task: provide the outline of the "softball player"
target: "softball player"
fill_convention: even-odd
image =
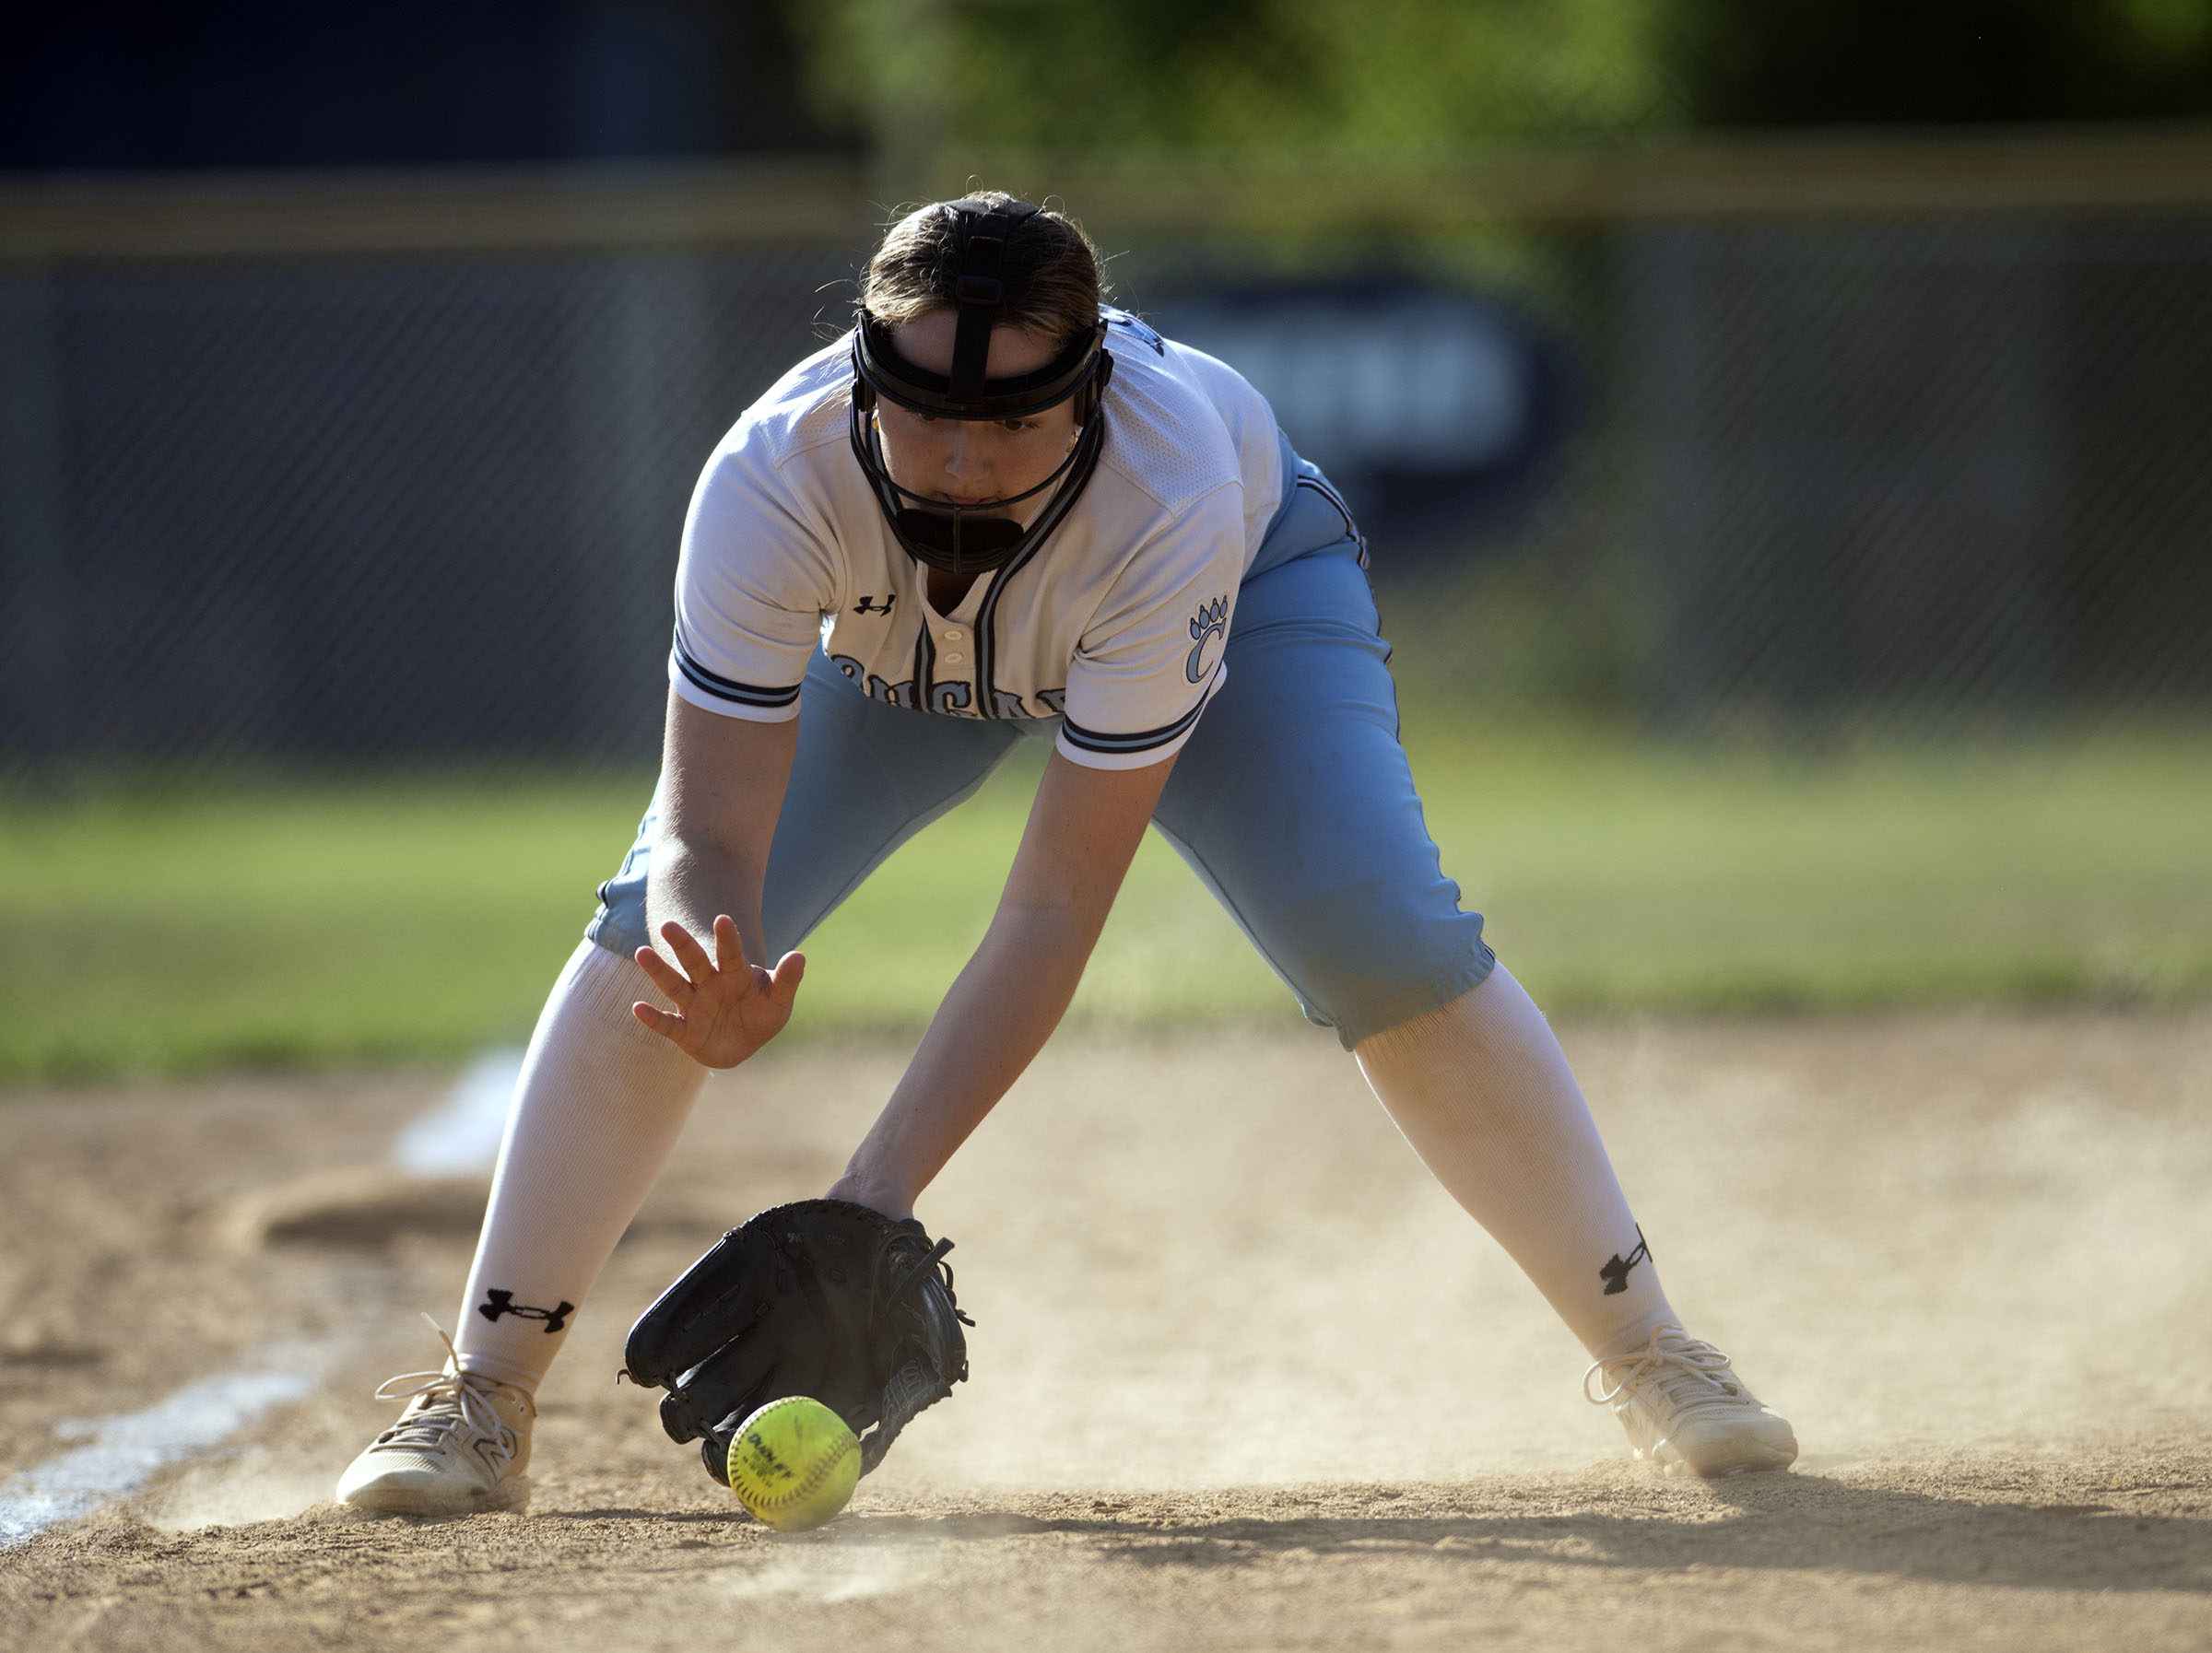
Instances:
[[[1703,1475],[1790,1464],[1794,1436],[1676,1316],[1554,1035],[1441,873],[1405,757],[1359,533],[1326,479],[1292,451],[1263,398],[1229,368],[1102,304],[1095,250],[1068,219],[995,193],[924,207],[892,228],[869,264],[854,333],[797,365],[747,412],[710,458],[689,507],[678,574],[663,775],[639,836],[549,998],[524,1066],[450,1361],[379,1390],[408,1406],[344,1473],[338,1495],[360,1506],[430,1513],[515,1504],[525,1496],[534,1391],[677,1139],[708,1069],[739,1065],[785,1026],[806,967],[794,946],[900,843],[971,794],[1021,740],[1053,746],[996,916],[832,1193],[900,1218],[1049,1038],[1068,1003],[1145,826],[1156,825],[1219,899],[1317,1023],[1335,1030],[1407,1140],[1451,1193],[1511,1254],[1592,1354],[1584,1393],[1617,1411],[1638,1454]]]

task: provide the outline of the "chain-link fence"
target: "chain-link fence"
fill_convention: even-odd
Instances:
[[[706,451],[745,403],[809,346],[824,285],[850,273],[844,258],[800,248],[771,252],[199,263],[179,267],[94,264],[9,277],[2,299],[15,361],[7,442],[19,455],[6,487],[7,743],[18,755],[421,755],[478,752],[636,756],[655,740],[676,546],[692,480]]]
[[[2038,714],[2212,703],[2212,406],[2201,393],[2212,346],[2212,217],[2166,221],[1677,227],[1638,235],[1624,260],[1627,418],[1642,481],[1630,531],[1664,618],[1647,680],[1653,711],[1693,728],[1731,708],[1756,709],[1783,722],[1877,712],[1937,723],[1964,711]]]
[[[2091,214],[1657,215],[1548,229],[1449,226],[1408,237],[1194,237],[1165,226],[1107,240],[1124,299],[1169,323],[1253,283],[1394,283],[1477,298],[1545,343],[1550,432],[1508,489],[1479,476],[1401,512],[1387,465],[1367,481],[1384,611],[1419,641],[1401,658],[1427,692],[1466,694],[1488,716],[1594,711],[1682,733],[1756,726],[1783,737],[1866,724],[1935,733],[1986,721],[2212,708],[2212,210]],[[0,264],[0,744],[15,768],[95,760],[516,755],[651,759],[657,736],[676,539],[699,463],[750,397],[841,322],[866,237],[750,235],[743,243],[376,249],[366,229],[343,252],[205,251],[182,258],[50,247]]]

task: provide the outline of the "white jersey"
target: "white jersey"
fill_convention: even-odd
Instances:
[[[1159,761],[1179,749],[1226,674],[1221,660],[1240,586],[1286,487],[1276,424],[1265,400],[1229,367],[1108,309],[1113,372],[1103,404],[1105,436],[1099,464],[1077,504],[1041,546],[976,581],[948,615],[929,608],[925,571],[897,544],[849,444],[850,346],[842,341],[803,361],[748,409],[710,458],[689,506],[677,579],[671,686],[688,703],[724,715],[771,721],[797,716],[801,679],[816,646],[871,698],[925,712],[975,718],[1062,718],[1056,746],[1070,760],[1098,768],[1136,768]]]

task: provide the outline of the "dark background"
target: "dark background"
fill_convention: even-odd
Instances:
[[[0,41],[0,168],[19,169],[324,168],[655,158],[848,147],[853,137],[814,117],[804,95],[795,44],[773,6],[612,3],[585,0],[378,0],[373,4],[253,0],[177,5],[78,0],[76,4],[14,6]]]
[[[866,94],[853,90],[853,39],[891,29],[888,13],[834,0],[783,6],[753,0],[381,0],[378,4],[216,0],[177,5],[79,0],[9,7],[0,29],[0,170],[363,167],[655,158],[860,147],[867,134]],[[1468,85],[1488,33],[1505,38],[1512,7],[1458,0],[1405,0],[1371,8],[1417,40],[1433,23],[1435,59],[1408,66],[1412,124],[1447,133],[1516,126],[1541,101],[1549,125],[1605,130],[2182,120],[2212,115],[2212,3],[2178,0],[1652,0],[1637,40],[1654,88],[1640,100],[1528,94],[1518,109],[1451,93]],[[1066,0],[1057,4],[944,6],[962,62],[946,82],[955,131],[1065,139],[1236,137],[1235,123],[1348,108],[1339,79],[1339,9],[1306,0]],[[1238,98],[1214,97],[1233,59]],[[977,62],[992,69],[989,85],[966,77]]]
[[[1503,318],[1530,344],[1531,437],[1496,474],[1423,478],[1381,456],[1326,462],[1359,505],[1392,624],[1439,689],[1499,716],[1561,709],[1683,733],[1750,723],[1797,738],[1869,717],[1927,729],[2212,698],[2212,216],[2124,206],[2083,211],[1685,214],[1540,227],[1434,219],[1380,236],[1350,218],[1315,233],[1132,237],[1108,246],[1121,298],[1161,318],[1232,295],[1442,291]],[[0,754],[11,760],[507,753],[645,759],[656,734],[674,549],[699,461],[750,399],[841,322],[869,230],[856,213],[849,235],[481,250],[367,244],[342,253],[16,256],[0,277]],[[1050,4],[544,0],[159,6],[97,2],[12,9],[0,33],[0,182],[21,191],[230,188],[242,169],[341,204],[356,172],[435,189],[442,170],[500,168],[524,180],[625,179],[719,158],[837,158],[897,174],[904,144],[967,155],[1081,154],[1168,156],[1194,169],[1288,153],[1388,177],[1435,157],[1704,147],[1726,172],[1814,135],[1886,127],[1937,143],[1983,124],[2041,135],[2212,114],[2212,0],[1655,0],[1637,13],[1594,0],[1059,0]]]

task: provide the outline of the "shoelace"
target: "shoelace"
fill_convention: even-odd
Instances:
[[[1739,1381],[1735,1379],[1729,1356],[1712,1344],[1679,1333],[1661,1331],[1641,1349],[1593,1363],[1584,1373],[1583,1385],[1585,1400],[1595,1405],[1610,1405],[1633,1388],[1652,1388],[1677,1409],[1686,1411],[1703,1404],[1740,1402],[1745,1397]],[[1612,1387],[1597,1394],[1591,1393],[1592,1378],[1602,1378],[1607,1367],[1617,1368],[1620,1374]]]
[[[484,1389],[492,1381],[458,1370],[457,1350],[443,1329],[431,1320],[432,1328],[448,1350],[449,1365],[441,1370],[405,1374],[384,1380],[374,1392],[375,1400],[408,1401],[422,1396],[433,1397],[431,1404],[403,1419],[381,1437],[381,1444],[434,1449],[453,1426],[454,1413],[469,1427],[497,1442],[501,1440],[503,1427]]]

